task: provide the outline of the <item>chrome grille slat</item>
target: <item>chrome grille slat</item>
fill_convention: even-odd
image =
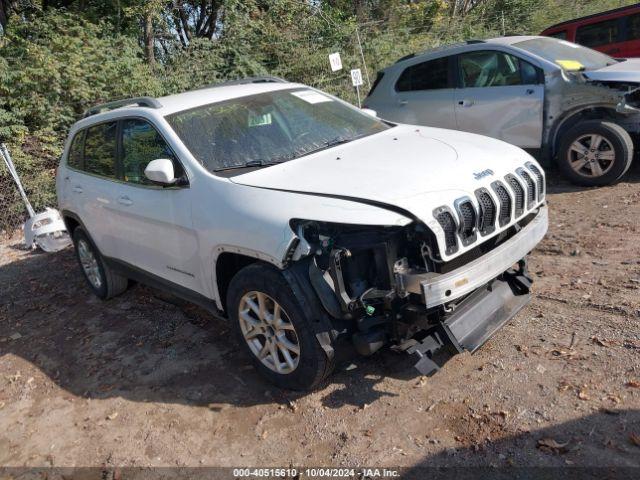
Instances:
[[[500,181],[492,182],[492,187],[495,193],[499,200],[500,205],[499,207],[498,222],[501,227],[507,224],[511,221],[512,203],[512,199],[506,187]]]
[[[504,178],[513,191],[514,193],[515,215],[516,218],[520,217],[524,211],[525,203],[525,192],[523,187],[517,179],[513,174],[509,174]]]
[[[445,238],[446,253],[451,254],[456,252],[458,248],[457,237],[456,233],[457,229],[456,223],[453,214],[445,207],[440,207],[434,211],[434,216],[440,225],[444,232]]]
[[[518,175],[522,178],[527,186],[526,192],[527,206],[527,210],[533,207],[535,203],[536,197],[536,187],[535,183],[530,175],[522,168],[518,168],[517,171]]]
[[[479,204],[478,223],[478,229],[483,236],[491,233],[495,230],[496,210],[496,206],[489,192],[485,187],[480,189],[476,190],[475,194]]]
[[[459,219],[459,233],[462,244],[465,246],[475,241],[477,237],[476,233],[477,215],[476,210],[470,198],[464,197],[455,201],[455,204]]]
[[[537,198],[538,201],[543,201],[545,194],[545,186],[544,177],[540,169],[530,162],[529,161],[526,165],[529,170],[533,173],[536,178],[538,195]]]

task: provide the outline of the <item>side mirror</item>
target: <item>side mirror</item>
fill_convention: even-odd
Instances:
[[[374,110],[367,108],[362,108],[361,110],[365,113],[369,115],[377,118],[377,112]]]
[[[175,177],[173,163],[170,159],[157,159],[150,162],[145,169],[145,176],[150,180],[157,183],[165,185],[173,185],[177,180]]]

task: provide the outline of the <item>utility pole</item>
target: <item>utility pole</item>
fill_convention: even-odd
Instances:
[[[371,84],[365,59],[364,55],[361,41],[359,33],[359,29],[357,25],[356,26],[356,37],[358,44],[359,49],[366,78],[369,89],[371,89]]]

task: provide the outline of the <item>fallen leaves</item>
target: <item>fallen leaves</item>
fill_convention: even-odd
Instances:
[[[568,450],[567,446],[569,445],[569,442],[557,442],[556,440],[549,438],[539,439],[537,443],[537,448],[547,453],[551,453],[556,454],[566,453]]]
[[[632,433],[629,434],[629,438],[630,442],[636,446],[640,447],[640,435],[637,434],[632,432]]]
[[[585,388],[581,388],[583,389],[580,389],[577,395],[580,400],[584,400],[585,401],[590,399],[590,397]]]
[[[115,420],[118,416],[118,412],[114,412],[106,416],[106,419],[109,420]]]
[[[421,376],[414,386],[414,388],[418,388],[423,387],[427,384],[428,379],[425,375]]]
[[[625,387],[632,388],[640,388],[640,381],[635,380],[631,380],[625,383]]]

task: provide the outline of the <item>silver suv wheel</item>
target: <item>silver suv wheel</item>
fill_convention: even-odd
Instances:
[[[589,177],[599,177],[607,173],[614,165],[616,158],[615,150],[609,140],[603,136],[598,134],[587,134],[579,137],[572,143],[568,153],[568,159],[572,168],[577,174]]]
[[[250,291],[241,298],[239,305],[238,316],[241,332],[252,353],[269,369],[280,374],[287,374],[292,372],[297,368],[300,357],[300,345],[296,331],[287,314],[277,302],[267,294],[256,291]]]

